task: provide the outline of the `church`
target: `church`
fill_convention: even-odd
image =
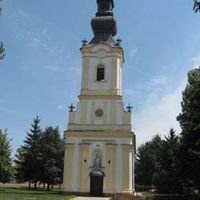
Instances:
[[[90,42],[84,41],[81,48],[82,58],[82,79],[79,100],[76,110],[72,104],[69,108],[68,126],[65,132],[65,151],[64,164],[63,187],[63,192],[73,194],[96,196],[106,196],[114,194],[125,194],[130,195],[134,193],[134,175],[135,143],[135,136],[132,131],[131,120],[132,108],[130,105],[126,107],[123,103],[122,88],[122,75],[124,59],[124,53],[120,39],[115,40],[114,37],[117,33],[117,24],[113,14],[114,4],[114,0],[97,0],[97,9],[96,16],[91,20],[91,24],[94,35]]]

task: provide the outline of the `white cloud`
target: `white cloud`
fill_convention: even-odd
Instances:
[[[145,105],[146,104],[153,102],[159,98],[165,90],[167,90],[168,85],[167,84],[169,80],[167,75],[161,74],[151,79],[145,83],[137,85],[132,89],[129,88],[124,90],[124,92],[125,96],[131,99],[141,98],[146,101]]]
[[[80,76],[81,78],[82,66],[81,62],[71,62],[68,68],[68,72],[72,75],[73,75],[73,78],[75,78],[75,77],[79,79],[77,80],[81,80]]]
[[[15,113],[16,111],[10,108],[8,108],[5,104],[4,106],[5,102],[5,101],[1,99],[0,100],[0,113],[9,114]]]
[[[150,80],[152,86],[158,86],[165,85],[167,82],[167,77],[164,75],[159,75],[159,76],[152,79],[151,78],[151,82]]]
[[[137,59],[138,57],[138,48],[133,48],[130,52],[129,56],[131,60],[132,59]]]
[[[44,68],[50,70],[51,71],[58,72],[62,71],[62,68],[60,66],[56,65],[45,65]]]
[[[196,56],[192,57],[191,61],[192,63],[193,68],[198,68],[200,65],[200,53]]]
[[[133,121],[134,130],[136,134],[137,140],[137,146],[141,145],[142,144],[151,139],[153,135],[159,134],[164,135],[168,133],[170,129],[170,128],[174,128],[177,132],[178,133],[180,132],[180,128],[179,124],[176,119],[181,110],[181,106],[180,105],[182,98],[182,91],[185,85],[185,82],[182,84],[176,89],[172,92],[164,95],[156,102],[152,103],[148,102],[147,104],[143,106],[142,110],[135,114]]]
[[[59,110],[64,110],[65,108],[65,106],[63,105],[58,105],[57,108]]]
[[[139,93],[135,90],[131,89],[126,89],[123,91],[125,96],[128,96],[131,100],[131,98],[135,98],[138,94],[136,93]]]
[[[4,113],[9,114],[15,113],[17,111],[4,107],[5,106],[0,106],[0,112]]]

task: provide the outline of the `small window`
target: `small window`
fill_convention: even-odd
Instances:
[[[104,67],[98,67],[97,70],[97,81],[104,81],[104,77],[105,75],[104,72],[105,74],[104,70],[105,72]]]

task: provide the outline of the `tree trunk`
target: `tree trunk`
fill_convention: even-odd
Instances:
[[[29,181],[29,191],[31,188],[31,181]]]
[[[34,184],[34,188],[36,191],[37,187],[37,182],[35,182]]]
[[[45,183],[43,183],[43,189],[45,189]]]
[[[47,191],[50,191],[50,185],[51,184],[47,183]]]

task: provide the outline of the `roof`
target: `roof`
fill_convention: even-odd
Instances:
[[[95,17],[91,20],[91,24],[94,35],[93,39],[91,40],[90,44],[97,44],[102,42],[106,42],[112,45],[115,45],[115,42],[113,38],[117,33],[117,24],[115,18],[113,17],[113,13],[114,1],[112,0],[97,0],[98,9]]]

